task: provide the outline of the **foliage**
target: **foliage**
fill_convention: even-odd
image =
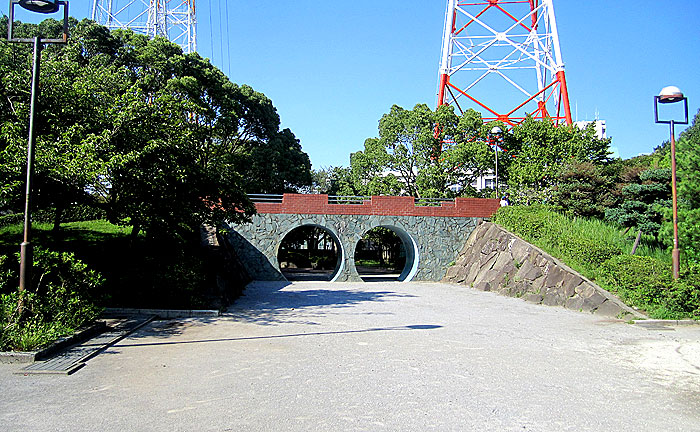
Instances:
[[[113,222],[134,227],[135,236],[143,228],[152,238],[182,235],[203,223],[223,220],[242,221],[255,211],[244,192],[280,192],[294,191],[311,184],[309,160],[291,130],[280,130],[280,120],[271,100],[248,86],[232,84],[223,73],[197,54],[184,54],[178,46],[162,38],[151,39],[123,29],[111,32],[93,22],[72,20],[68,45],[47,47],[43,52],[41,80],[42,86],[41,102],[44,109],[39,110],[41,128],[38,132],[34,189],[35,204],[41,209],[53,209],[55,226],[65,219],[65,211],[77,203],[99,206]],[[27,128],[30,48],[21,44],[0,43],[0,149],[0,209],[17,211],[22,207]],[[18,23],[18,36],[61,31],[52,19],[37,25]]]
[[[668,206],[671,193],[670,182],[671,172],[667,169],[652,169],[641,172],[639,176],[640,183],[632,183],[621,189],[624,200],[620,208],[609,208],[606,212],[606,218],[616,222],[625,227],[633,227],[647,234],[657,234],[661,226],[662,214],[658,206]]]
[[[498,170],[499,184],[514,195],[519,195],[518,190],[532,189],[536,193],[524,195],[541,195],[540,190],[549,190],[558,184],[558,175],[564,164],[588,162],[597,166],[609,164],[609,139],[597,140],[593,124],[584,130],[571,126],[556,126],[550,121],[539,121],[529,118],[519,125],[509,129],[500,121],[484,124],[480,113],[470,109],[458,117],[452,106],[442,106],[433,111],[422,103],[410,110],[394,105],[388,113],[383,115],[379,123],[379,136],[365,140],[364,150],[351,155],[350,168],[339,173],[337,190],[356,195],[398,194],[422,197],[479,196],[473,185],[477,178],[494,172],[496,161],[494,150],[499,149]],[[505,132],[499,137],[495,137],[489,133],[497,125]]]
[[[405,264],[405,252],[403,242],[397,234],[393,230],[383,227],[377,227],[368,231],[357,244],[355,252],[355,259],[358,260],[377,261],[376,267],[387,268],[402,269]]]
[[[610,234],[601,229],[599,222],[576,218],[571,218],[556,212],[550,207],[544,206],[510,206],[501,208],[494,217],[494,222],[563,259],[572,261],[572,265],[590,277],[595,277],[595,270],[602,263],[614,256],[622,254],[624,242],[618,241],[606,241]]]
[[[613,185],[613,181],[603,174],[602,168],[590,162],[574,162],[564,166],[558,176],[558,184],[553,195],[552,204],[562,209],[565,214],[572,216],[592,217],[601,218],[605,213],[605,209],[613,204],[614,200],[610,191]]]
[[[692,264],[700,264],[700,199],[698,195],[700,191],[700,110],[696,115],[690,127],[681,133],[677,144],[678,184],[678,197],[679,201],[678,216],[678,224],[680,248],[685,258]],[[669,204],[663,211],[665,222],[660,233],[660,238],[672,249],[673,230],[672,223],[672,210]]]
[[[61,336],[68,334],[96,317],[101,310],[95,305],[94,295],[104,282],[103,278],[97,273],[89,269],[72,254],[36,249],[34,253],[34,265],[30,286],[26,292],[21,293],[17,290],[18,278],[16,271],[18,261],[11,260],[6,256],[0,256],[0,350],[12,349],[25,350],[43,346]]]
[[[690,126],[680,134],[677,144],[677,150],[676,155],[677,159],[679,179],[678,188],[679,195],[684,200],[687,207],[694,209],[700,208],[700,109],[695,116]]]
[[[64,223],[59,232],[52,232],[50,224],[34,224],[33,231],[34,243],[48,246],[53,250],[75,254],[77,258],[102,275],[105,281],[94,293],[100,305],[107,305],[115,307],[165,308],[180,309],[217,308],[219,299],[212,271],[213,262],[200,247],[198,234],[194,234],[182,241],[151,241],[143,234],[136,237],[131,237],[131,228],[112,224],[105,220]],[[0,255],[14,253],[22,239],[22,225],[0,228]]]
[[[700,318],[700,268],[694,266],[683,272],[678,280],[674,281],[671,274],[671,270],[667,263],[651,257],[641,256],[622,255],[613,258],[603,264],[600,281],[604,287],[617,294],[626,302],[647,311],[652,318],[677,319],[688,317]]]
[[[609,163],[609,147],[611,139],[598,139],[595,135],[594,124],[582,130],[574,126],[557,126],[547,121],[537,121],[529,116],[523,123],[513,129],[511,134],[505,135],[505,145],[514,156],[506,168],[507,175],[505,179],[510,186],[526,186],[538,188],[556,185],[559,172],[562,166],[572,162],[583,162],[587,161],[597,165]]]
[[[605,275],[600,279],[605,285],[612,287],[612,291],[617,293],[624,301],[648,309],[659,306],[664,296],[664,292],[668,290],[672,282],[672,278],[667,264],[658,260],[646,256],[626,255],[621,255],[603,264],[601,274]]]
[[[364,145],[364,150],[351,155],[349,170],[339,172],[338,190],[355,195],[408,195],[416,197],[441,197],[454,195],[448,186],[466,193],[473,192],[471,184],[477,177],[489,171],[493,165],[493,153],[481,131],[483,123],[479,114],[471,109],[459,118],[451,106],[443,106],[434,111],[422,103],[409,110],[393,105],[389,113],[383,115],[379,123],[379,138],[367,138]]]
[[[517,187],[513,188],[510,187],[503,189],[510,194],[511,205],[522,205],[526,206],[535,205],[548,205],[552,203],[554,192],[554,187],[542,187],[538,188],[532,187]]]
[[[285,236],[283,241],[280,246],[278,259],[282,262],[292,263],[297,267],[312,267],[322,269],[332,269],[336,266],[338,254],[337,244],[330,232],[322,228],[315,226],[302,226],[291,231]]]

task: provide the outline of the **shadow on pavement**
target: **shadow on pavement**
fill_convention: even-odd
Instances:
[[[330,331],[326,332],[313,332],[290,334],[263,336],[240,337],[232,338],[210,339],[186,341],[166,341],[139,343],[121,344],[117,348],[129,348],[150,346],[177,345],[223,342],[228,342],[256,340],[300,337],[313,336],[336,335],[346,334],[363,333],[386,331],[398,331],[429,330],[441,328],[444,326],[429,324],[421,324],[417,325],[397,326],[389,327],[373,328],[358,330]]]
[[[287,322],[291,319],[303,318],[307,320],[299,323],[316,324],[308,320],[312,315],[321,315],[328,312],[327,308],[345,308],[365,302],[371,302],[384,301],[391,298],[415,297],[414,295],[399,293],[392,291],[378,291],[363,289],[337,289],[329,288],[337,285],[328,285],[329,289],[303,289],[303,284],[297,285],[290,289],[283,289],[291,284],[282,282],[254,282],[246,288],[244,296],[238,299],[236,303],[223,315],[238,322],[244,322],[268,325]]]

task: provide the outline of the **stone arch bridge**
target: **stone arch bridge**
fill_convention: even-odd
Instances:
[[[418,200],[411,197],[376,196],[370,198],[358,197],[330,197],[326,195],[285,194],[281,195],[253,195],[258,214],[254,215],[250,224],[230,224],[227,236],[250,275],[254,280],[285,280],[278,263],[278,252],[283,239],[294,229],[304,226],[315,226],[325,229],[339,246],[339,257],[332,281],[362,281],[355,267],[354,254],[356,245],[366,232],[376,227],[385,227],[395,232],[403,242],[406,252],[406,265],[398,280],[436,281],[443,278],[449,265],[454,262],[460,250],[471,233],[483,218],[492,216],[498,208],[498,201],[492,199],[458,198],[451,200]]]

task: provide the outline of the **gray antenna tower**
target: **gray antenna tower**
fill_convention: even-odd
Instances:
[[[93,0],[91,19],[111,29],[128,28],[151,37],[158,35],[166,38],[182,47],[184,53],[191,53],[196,51],[196,17],[195,0]]]

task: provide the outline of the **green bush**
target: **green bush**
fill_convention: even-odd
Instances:
[[[623,255],[612,258],[602,265],[600,282],[606,289],[619,295],[621,299],[627,303],[645,310],[653,318],[667,319],[700,318],[700,267],[692,267],[682,272],[678,280],[673,280],[670,266],[665,262],[652,257]]]
[[[544,206],[507,206],[500,208],[493,218],[494,222],[505,227],[507,229],[516,233],[527,240],[533,240],[541,238],[546,234],[547,223],[551,221],[550,216],[556,214]]]
[[[22,295],[18,291],[17,260],[12,260],[4,255],[0,261],[0,350],[12,349],[25,350],[44,346],[59,337],[68,334],[97,317],[101,310],[94,303],[93,295],[103,283],[102,276],[89,269],[71,253],[61,253],[38,249],[34,253],[34,264],[30,286]]]
[[[654,258],[642,256],[622,255],[610,259],[602,265],[600,282],[610,290],[617,293],[624,301],[646,309],[659,308],[672,286],[672,279],[668,265]]]
[[[700,266],[694,265],[681,272],[680,277],[674,284],[673,289],[669,292],[665,302],[666,307],[674,314],[672,318],[677,318],[692,317],[696,319],[700,319]]]

